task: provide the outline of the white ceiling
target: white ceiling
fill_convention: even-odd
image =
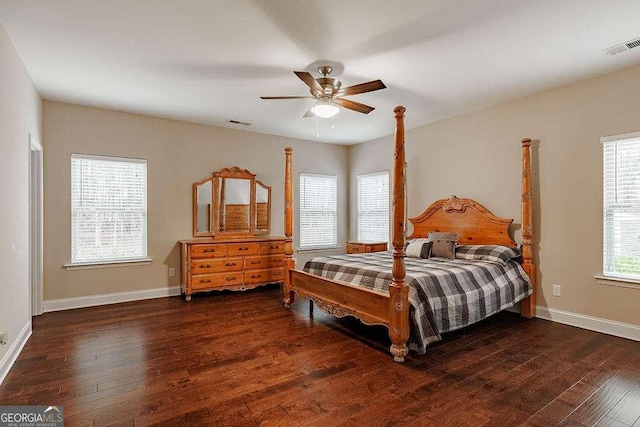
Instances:
[[[407,106],[407,127],[417,126],[640,63],[640,47],[611,57],[600,50],[640,37],[640,0],[293,0],[47,0],[0,0],[0,18],[15,44],[40,94],[47,99],[311,140],[350,145],[393,133],[393,107],[399,104]],[[291,71],[306,70],[317,76],[316,67],[327,60],[336,65],[344,86],[381,78],[388,88],[377,92],[352,96],[353,100],[377,107],[369,116],[343,109],[336,117],[334,130],[331,119],[320,120],[320,137],[316,139],[316,118],[301,118],[314,100],[261,101],[258,96],[309,95],[308,89]],[[225,123],[229,118],[252,123],[249,127]]]

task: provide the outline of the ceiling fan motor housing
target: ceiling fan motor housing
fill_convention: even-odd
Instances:
[[[323,92],[320,94],[315,93],[315,95],[313,90],[311,91],[314,96],[332,96],[336,94],[340,90],[342,83],[338,80],[334,78],[326,77],[322,77],[317,79],[318,84],[322,87]]]

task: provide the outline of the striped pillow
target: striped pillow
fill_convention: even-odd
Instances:
[[[411,240],[407,242],[406,251],[406,256],[416,258],[429,258],[431,253],[431,248],[432,242],[428,241],[428,239],[420,238],[419,239]]]
[[[517,258],[521,255],[519,249],[498,245],[458,245],[456,248],[456,253],[455,255],[457,259],[474,260],[481,260],[498,262],[504,265],[509,261]]]

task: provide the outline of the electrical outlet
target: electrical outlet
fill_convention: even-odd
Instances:
[[[553,286],[553,296],[560,297],[561,295],[561,285],[556,285],[558,284],[554,285]]]
[[[4,345],[7,344],[8,338],[8,332],[6,331],[2,331],[4,332],[0,332],[0,345]]]
[[[174,268],[169,268],[168,273],[169,277],[175,277],[176,273],[176,269]]]

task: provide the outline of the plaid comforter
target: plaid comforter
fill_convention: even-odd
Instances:
[[[427,345],[441,339],[441,334],[467,326],[513,305],[531,294],[532,288],[531,282],[521,265],[514,261],[504,263],[481,260],[470,260],[434,258],[427,259],[413,258],[405,258],[406,270],[406,282],[409,286],[410,317],[411,327],[409,348],[421,354],[425,354]],[[388,286],[391,282],[392,257],[390,251],[358,255],[343,255],[315,258],[307,262],[303,270],[309,273],[335,280],[343,281],[370,289],[388,293]]]

